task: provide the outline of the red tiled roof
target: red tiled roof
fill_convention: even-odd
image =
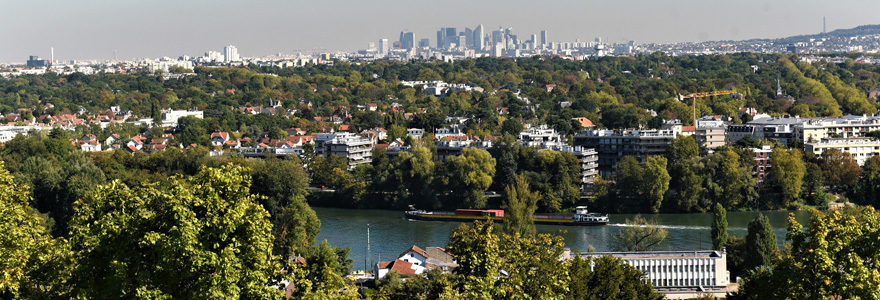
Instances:
[[[224,140],[228,140],[229,139],[229,135],[228,132],[213,132],[211,135],[211,139],[215,138],[216,137],[220,137]]]
[[[588,118],[582,117],[578,117],[580,118],[573,118],[572,120],[578,121],[580,123],[581,127],[587,128],[588,127],[593,127],[594,125],[594,123],[590,120]]]
[[[421,255],[426,258],[428,258],[428,256],[426,252],[422,249],[415,245],[412,246],[400,255],[401,256],[411,251],[415,252]]]
[[[412,267],[412,263],[400,260],[395,260],[389,271],[389,272],[394,271],[398,273],[403,276],[413,277],[417,275]]]
[[[385,269],[389,267],[393,262],[394,261],[383,261],[378,263],[378,267],[381,269]]]
[[[695,126],[682,126],[682,131],[685,132],[695,132]]]

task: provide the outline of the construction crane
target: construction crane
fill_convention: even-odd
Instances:
[[[684,95],[679,94],[679,101],[683,101],[689,98],[693,99],[692,102],[693,126],[696,128],[696,101],[698,98],[702,98],[715,96],[735,94],[738,93],[734,90],[727,90],[723,91],[701,92]]]

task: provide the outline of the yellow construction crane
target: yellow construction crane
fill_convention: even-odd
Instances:
[[[693,99],[692,102],[693,126],[696,126],[696,99],[701,98],[716,96],[724,95],[728,95],[738,93],[734,90],[728,90],[724,91],[701,92],[684,95],[679,94],[679,101],[683,101],[689,98]]]

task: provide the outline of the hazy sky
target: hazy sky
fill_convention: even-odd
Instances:
[[[591,40],[598,35],[609,41],[663,42],[776,37],[820,32],[823,16],[827,16],[828,30],[880,23],[880,1],[876,0],[602,0],[567,1],[563,0],[459,0],[445,1],[397,0],[332,0],[310,1],[256,0],[246,1],[210,0],[79,0],[0,0],[0,62],[23,62],[29,54],[49,57],[49,46],[55,46],[56,59],[112,58],[116,49],[120,58],[200,55],[208,50],[221,50],[224,45],[235,44],[242,56],[256,56],[319,48],[349,50],[365,48],[368,42],[384,38],[395,41],[403,28],[415,32],[417,39],[428,37],[433,44],[438,27],[472,27],[482,23],[488,31],[503,26],[513,28],[515,33],[525,39],[542,29],[548,29],[551,41]]]

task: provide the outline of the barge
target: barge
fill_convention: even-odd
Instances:
[[[457,209],[453,212],[435,211],[427,211],[415,209],[412,205],[410,209],[404,213],[405,218],[412,220],[435,221],[453,221],[468,222],[478,220],[490,220],[494,222],[504,222],[504,210],[498,209]],[[609,224],[610,219],[608,215],[589,212],[586,206],[578,206],[572,216],[533,215],[534,224],[555,225],[588,226],[599,226]]]

